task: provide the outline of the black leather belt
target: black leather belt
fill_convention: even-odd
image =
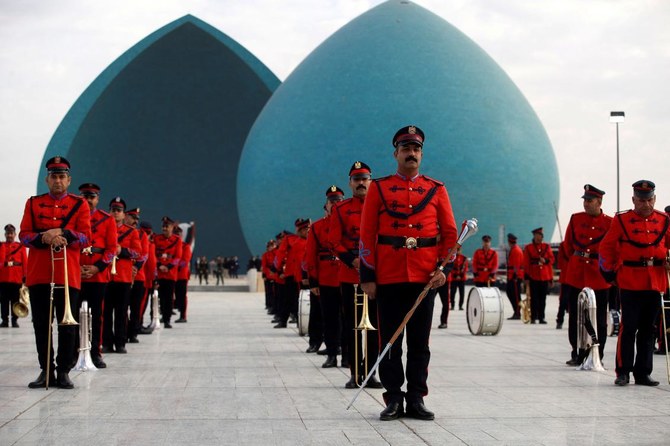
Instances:
[[[404,248],[413,249],[427,247],[432,247],[437,245],[437,237],[416,237],[394,236],[378,235],[377,240],[377,244],[390,245],[395,249]]]
[[[319,260],[324,261],[333,260],[337,260],[337,257],[332,255],[319,255]]]
[[[8,262],[4,262],[6,267],[17,266],[22,266],[22,262],[16,262],[10,261]]]
[[[665,266],[665,259],[658,259],[650,258],[648,259],[643,259],[639,261],[629,261],[625,260],[622,262],[624,266],[635,267],[644,267],[661,266]]]
[[[82,253],[90,255],[95,254],[101,254],[105,252],[106,251],[102,248],[96,247],[89,247],[82,250]]]
[[[599,257],[598,253],[592,253],[579,251],[575,251],[572,255],[590,259],[596,259]]]

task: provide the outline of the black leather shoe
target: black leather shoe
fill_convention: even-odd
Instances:
[[[531,320],[530,323],[531,324],[536,324],[536,321],[535,320]]]
[[[101,357],[94,357],[96,356],[92,357],[92,361],[96,368],[102,369],[107,367],[106,363],[103,361]]]
[[[164,328],[169,329],[173,328],[172,327],[172,326],[169,322],[165,322],[164,324]]]
[[[46,371],[42,370],[41,372],[35,381],[29,383],[28,386],[30,388],[46,388]],[[50,374],[49,385],[52,386],[56,384],[56,379],[52,371]]]
[[[317,353],[319,355],[327,355],[327,348],[323,348],[325,349],[318,350]]]
[[[624,386],[629,384],[629,375],[627,374],[618,374],[614,382],[614,384],[620,386]]]
[[[546,325],[547,324],[546,320],[540,320],[539,323],[540,324]]]
[[[139,343],[139,341],[137,337],[130,337],[128,340],[129,343]]]
[[[114,348],[110,346],[107,346],[103,345],[101,349],[101,353],[112,353],[114,352]]]
[[[380,414],[380,421],[386,421],[398,419],[399,417],[403,416],[403,408],[401,403],[397,402],[390,402],[387,406]]]
[[[178,319],[174,321],[177,323],[186,323],[188,322],[187,319],[181,317]]]
[[[348,358],[344,358],[344,356],[341,360],[341,362],[340,367],[345,368],[349,368],[349,363]]]
[[[571,366],[578,366],[579,364],[578,360],[574,358],[567,361],[566,360],[566,365]]]
[[[652,352],[656,355],[664,355],[666,354],[665,349],[666,348],[662,347],[657,349]]]
[[[514,315],[508,318],[506,319],[509,320],[520,320],[520,315]]]
[[[433,412],[429,411],[425,406],[423,402],[415,402],[411,403],[407,403],[405,411],[405,416],[408,417],[423,420],[434,420],[435,416]]]
[[[116,345],[116,353],[122,354],[126,354],[127,352],[125,346]]]
[[[335,356],[328,356],[325,362],[322,364],[322,368],[330,368],[337,367],[337,357]]]
[[[8,321],[2,321],[2,323],[0,323],[0,327],[5,328],[9,326]]]
[[[562,329],[563,323],[564,322],[557,322],[556,325],[556,329]]]
[[[370,378],[366,384],[366,388],[380,389],[384,388],[381,382],[373,375]]]
[[[287,324],[285,323],[280,323],[282,322],[278,323],[272,328],[286,328],[287,326]]]
[[[138,333],[139,334],[145,335],[152,334],[153,330],[152,328],[147,327],[141,327]]]
[[[640,377],[635,377],[635,384],[637,385],[652,386],[658,386],[659,382],[654,380],[648,375]]]
[[[438,328],[441,329],[446,329],[448,327],[446,323],[443,323],[439,325]]]
[[[355,381],[354,377],[351,377],[349,381],[345,384],[345,388],[348,389],[354,389],[358,388],[358,386]]]
[[[12,320],[11,325],[14,328],[19,328],[19,326],[18,321],[14,320]]]
[[[318,347],[319,346],[311,345],[306,349],[305,353],[314,353],[318,352]]]
[[[58,387],[62,389],[73,389],[74,385],[72,381],[71,381],[69,377],[68,372],[58,372],[57,375],[56,383],[56,387]]]

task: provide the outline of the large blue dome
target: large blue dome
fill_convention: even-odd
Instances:
[[[529,240],[532,227],[544,226],[549,240],[554,226],[553,202],[558,205],[559,188],[557,166],[551,145],[540,121],[520,91],[498,65],[476,44],[446,21],[420,6],[404,0],[390,0],[361,15],[339,30],[311,53],[274,93],[252,127],[243,150],[238,177],[238,206],[243,232],[252,251],[259,251],[280,228],[289,228],[297,216],[320,217],[326,188],[336,183],[347,190],[348,170],[354,161],[361,160],[370,165],[374,176],[385,176],[395,171],[391,138],[398,128],[410,124],[420,126],[426,133],[422,173],[446,182],[458,221],[475,216],[481,222],[480,233],[498,234],[499,224],[518,234],[520,241]]]

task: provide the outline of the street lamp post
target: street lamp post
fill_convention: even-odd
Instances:
[[[625,113],[622,111],[612,111],[610,114],[610,123],[616,123],[616,164],[617,172],[616,176],[617,194],[617,214],[620,210],[620,202],[619,187],[620,179],[619,156],[619,123],[623,123],[625,119]]]

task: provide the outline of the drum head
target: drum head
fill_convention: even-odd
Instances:
[[[308,332],[309,319],[310,309],[310,295],[309,290],[301,290],[299,299],[298,324],[298,332],[300,336],[305,336]]]

